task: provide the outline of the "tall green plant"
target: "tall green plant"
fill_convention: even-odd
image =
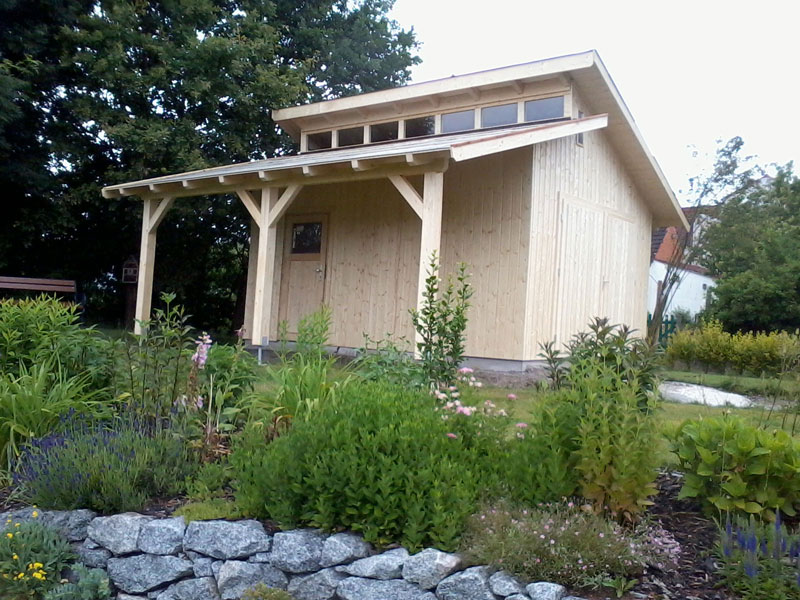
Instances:
[[[556,400],[570,404],[575,415],[568,427],[574,427],[574,434],[568,437],[574,445],[571,454],[581,493],[598,510],[608,510],[623,519],[633,519],[652,503],[648,498],[657,492],[654,482],[656,475],[655,455],[652,450],[657,441],[657,431],[652,417],[657,403],[654,357],[646,341],[633,337],[630,328],[610,325],[607,319],[596,318],[590,323],[588,331],[574,336],[568,345],[568,356],[561,355],[552,343],[543,346],[550,371],[551,381],[559,385]]]
[[[468,302],[473,295],[466,264],[460,263],[457,267],[455,278],[449,277],[446,285],[442,289],[442,281],[439,276],[439,262],[435,251],[431,256],[424,287],[422,308],[409,310],[418,339],[417,346],[424,375],[432,388],[441,388],[453,385],[465,351]]]
[[[154,418],[166,418],[181,396],[185,395],[190,365],[190,355],[188,351],[193,345],[188,319],[182,307],[174,303],[175,294],[162,293],[161,298],[166,307],[155,310],[153,319],[141,323],[143,332],[140,336],[132,335],[122,343],[121,362],[117,369],[115,382],[119,399],[125,402],[136,412],[145,417]]]

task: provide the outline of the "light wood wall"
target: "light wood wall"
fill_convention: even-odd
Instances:
[[[466,354],[472,356],[519,360],[523,350],[526,295],[526,274],[529,244],[531,183],[530,178],[532,152],[530,147],[452,165],[445,174],[442,255],[442,273],[453,273],[458,262],[467,262],[474,290],[468,324]]]
[[[646,301],[651,229],[651,216],[619,157],[608,141],[604,131],[585,133],[582,147],[573,136],[533,146],[531,244],[527,275],[527,297],[524,360],[535,360],[540,351],[539,344],[552,339],[562,343],[585,328],[592,316],[606,316],[616,323],[624,323],[643,331],[646,325]],[[580,97],[574,92],[575,111],[591,112],[582,106]]]
[[[420,237],[420,220],[387,179],[341,184],[304,187],[289,211],[289,215],[328,214],[327,263],[324,300],[332,309],[333,324],[330,339],[333,345],[355,347],[362,346],[364,332],[375,338],[384,338],[390,331],[413,342],[414,334],[407,309],[415,305]],[[280,275],[276,275],[273,290],[273,306],[278,307]],[[270,332],[274,340],[278,327],[278,311],[274,309]],[[285,236],[285,218],[279,229]]]
[[[377,339],[393,333],[413,341],[414,333],[408,310],[415,305],[421,225],[419,219],[387,179],[345,184],[312,186],[303,189],[288,214],[327,214],[329,221],[327,247],[327,269],[324,298],[333,311],[332,345],[360,347],[365,332]],[[523,345],[525,294],[525,273],[528,249],[531,149],[527,148],[452,166],[445,174],[443,209],[441,274],[453,273],[458,262],[467,262],[475,290],[469,315],[467,355],[519,360]],[[279,306],[280,269],[276,267],[276,277],[273,289],[273,307]],[[269,334],[274,339],[278,331],[277,308],[274,312]],[[284,225],[279,228],[278,248],[283,248]],[[409,180],[422,193],[422,177]]]

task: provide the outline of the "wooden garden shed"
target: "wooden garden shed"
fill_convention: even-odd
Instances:
[[[377,339],[390,334],[415,338],[407,309],[417,306],[429,259],[435,250],[441,257],[443,275],[453,271],[457,262],[467,262],[475,290],[469,317],[467,354],[476,362],[515,370],[537,359],[541,341],[568,339],[597,315],[645,329],[650,244],[652,228],[686,224],[678,203],[596,52],[582,53],[274,111],[275,121],[301,144],[298,154],[104,187],[104,198],[138,195],[144,203],[137,319],[150,314],[157,227],[173,202],[193,196],[236,192],[253,218],[244,331],[252,345],[263,348],[276,338],[279,321],[288,320],[290,333],[301,317],[326,303],[333,311],[332,344],[346,349],[361,346],[364,332]]]

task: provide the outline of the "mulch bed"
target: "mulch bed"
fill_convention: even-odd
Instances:
[[[649,515],[660,523],[682,545],[678,570],[664,571],[651,570],[640,578],[640,582],[626,598],[656,600],[736,600],[734,596],[719,587],[719,579],[716,575],[713,550],[718,538],[718,531],[715,523],[703,515],[697,502],[687,499],[677,499],[683,479],[679,473],[663,472],[658,477],[659,494],[654,498],[655,505],[650,508]],[[183,498],[155,499],[141,513],[158,517],[165,517],[170,515],[187,501]],[[24,507],[11,493],[10,488],[0,489],[0,512]],[[579,596],[595,599],[609,598],[609,594],[599,591],[592,594],[578,592]],[[275,533],[278,529],[274,523],[266,523],[268,530]]]
[[[682,546],[678,570],[667,572],[650,571],[642,579],[642,583],[635,588],[639,598],[666,600],[729,600],[736,597],[719,588],[719,579],[716,575],[713,550],[718,540],[718,529],[715,523],[703,515],[698,502],[688,499],[677,499],[682,485],[682,476],[678,473],[664,472],[658,478],[659,493],[654,499],[655,504],[649,512],[650,516],[661,523]]]

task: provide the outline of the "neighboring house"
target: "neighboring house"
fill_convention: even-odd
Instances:
[[[677,265],[672,272],[679,279],[664,310],[664,316],[670,316],[679,311],[686,311],[693,317],[706,308],[708,300],[708,293],[715,285],[714,279],[708,274],[708,270],[700,265],[684,263],[682,259],[683,255],[682,240],[687,234],[687,228],[671,226],[654,231],[651,246],[651,260],[649,274],[648,299],[648,311],[652,314],[656,305],[656,300],[666,278],[669,264],[677,261]],[[683,208],[684,215],[693,222],[693,236],[701,237],[716,207],[702,207]],[[691,247],[692,239],[685,243]]]
[[[274,120],[300,143],[300,154],[104,187],[105,198],[137,195],[145,201],[137,313],[139,319],[149,316],[157,226],[176,198],[236,192],[253,218],[244,336],[260,348],[276,338],[280,320],[288,321],[290,335],[300,318],[325,303],[333,309],[331,344],[341,347],[359,347],[364,332],[377,339],[389,334],[415,338],[408,310],[418,305],[431,253],[439,252],[444,276],[460,261],[468,263],[475,292],[470,310],[466,354],[472,358],[499,359],[505,368],[521,368],[538,357],[540,342],[568,339],[598,314],[645,330],[649,251],[652,228],[686,224],[677,202],[597,53],[588,52],[274,111]]]

